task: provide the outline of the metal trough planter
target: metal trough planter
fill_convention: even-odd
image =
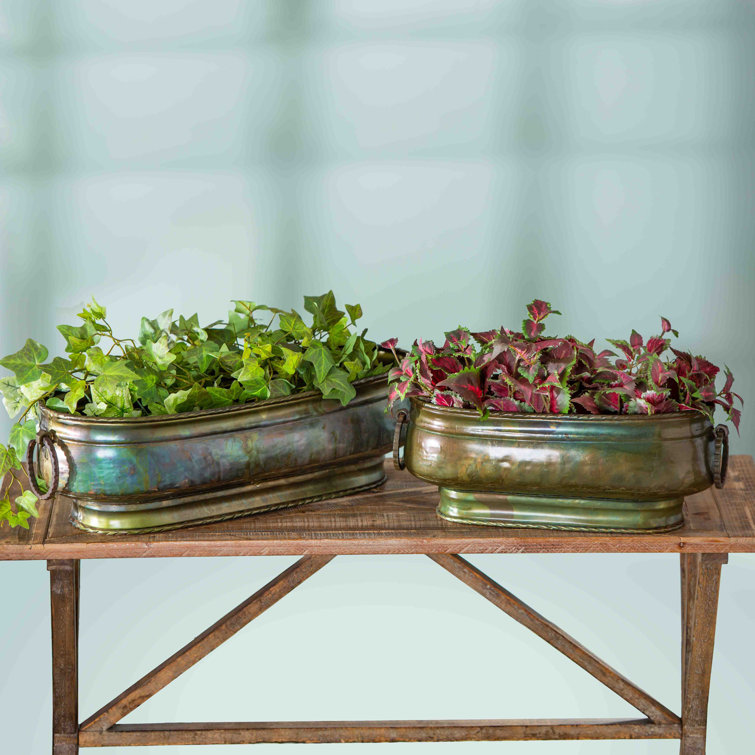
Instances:
[[[435,406],[421,399],[411,398],[411,413],[400,413],[395,435],[394,456],[399,467],[405,466],[414,476],[440,486],[439,515],[451,521],[498,526],[631,532],[674,529],[683,523],[683,497],[707,489],[711,484],[724,485],[728,453],[728,430],[721,424],[715,430],[706,416],[695,411],[655,415],[576,415],[496,414],[482,420],[476,411]],[[408,422],[404,459],[398,458],[402,423]]]
[[[110,419],[75,416],[40,407],[40,433],[29,449],[29,460],[36,461],[36,473],[48,483],[48,496],[58,492],[72,500],[72,522],[80,528],[103,532],[149,532],[229,518],[339,496],[374,487],[384,482],[383,455],[390,450],[394,420],[384,412],[388,390],[386,375],[354,382],[358,395],[346,406],[311,392],[280,399],[204,411],[124,419]]]

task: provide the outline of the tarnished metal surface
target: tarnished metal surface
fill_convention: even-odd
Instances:
[[[406,468],[417,477],[440,486],[439,515],[452,520],[484,524],[630,531],[673,528],[683,522],[682,505],[684,496],[706,489],[712,484],[715,437],[711,422],[698,411],[659,415],[561,415],[495,414],[482,421],[475,411],[438,407],[413,397],[405,451]]]
[[[384,412],[388,389],[385,375],[355,383],[357,397],[346,407],[312,393],[253,404],[166,416],[114,419],[80,417],[42,409],[41,432],[51,435],[60,469],[59,492],[73,500],[73,523],[97,531],[153,530],[218,519],[335,496],[378,485],[384,480],[383,456],[391,447],[393,419]],[[40,474],[50,481],[52,466],[46,444],[40,455]]]

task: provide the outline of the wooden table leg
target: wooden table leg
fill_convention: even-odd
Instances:
[[[51,604],[53,719],[53,755],[79,755],[78,739],[79,722],[78,715],[78,654],[80,561],[76,560],[51,560],[46,563],[50,574]]]
[[[680,755],[705,755],[708,703],[715,635],[720,581],[721,566],[727,562],[728,554],[704,554],[681,554],[682,594],[682,734]]]

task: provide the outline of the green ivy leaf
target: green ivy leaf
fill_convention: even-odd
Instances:
[[[339,400],[345,407],[356,395],[356,390],[353,385],[349,382],[349,376],[345,371],[337,367],[332,367],[324,379],[315,383],[321,391],[325,399],[332,399]]]
[[[46,373],[42,373],[39,379],[20,385],[20,391],[28,403],[32,404],[50,392],[54,387],[50,380],[50,376]]]
[[[71,413],[68,407],[64,401],[60,398],[56,396],[52,396],[45,401],[45,405],[52,410],[61,412],[66,414]]]
[[[26,512],[28,516],[38,517],[39,515],[36,506],[38,499],[36,495],[31,490],[27,490],[13,500],[16,505],[17,511],[22,512],[20,511]]]
[[[144,352],[150,362],[160,370],[165,370],[176,360],[177,355],[171,351],[171,344],[169,343],[167,334],[164,334],[155,341],[147,341],[144,347]]]
[[[87,321],[82,326],[61,325],[57,326],[58,331],[62,334],[66,342],[66,351],[70,353],[79,353],[84,352],[97,344],[100,338],[95,327],[91,322]]]
[[[37,380],[43,375],[42,365],[47,358],[48,352],[44,346],[29,338],[19,351],[0,359],[0,364],[15,374],[19,387]]]
[[[78,402],[85,396],[87,384],[84,380],[76,380],[69,384],[69,390],[65,395],[63,399],[65,405],[70,413],[74,414],[77,409]]]
[[[36,421],[32,419],[22,423],[16,423],[11,427],[9,439],[10,444],[19,459],[24,459],[27,447],[30,441],[36,437],[37,428]]]
[[[213,365],[217,364],[220,348],[216,342],[206,341],[186,350],[183,355],[184,362],[193,366],[201,373],[207,373]]]
[[[250,383],[265,379],[266,373],[264,369],[256,359],[252,358],[245,362],[242,367],[233,374],[233,377],[245,387]]]
[[[165,399],[164,404],[165,408],[169,414],[177,413],[186,403],[191,389],[184,389],[171,394]]]
[[[92,296],[90,304],[85,305],[84,309],[78,316],[85,320],[91,321],[104,320],[106,317],[106,309],[98,303],[94,297]]]
[[[0,479],[1,481],[10,470],[21,470],[22,468],[21,462],[13,447],[7,447],[0,443]]]
[[[0,392],[3,396],[3,404],[10,418],[13,419],[26,405],[25,399],[19,388],[15,376],[11,376],[0,379]]]
[[[313,315],[313,324],[315,329],[327,331],[343,317],[344,313],[337,309],[334,295],[332,290],[325,294],[318,296],[304,296],[304,306],[305,310]]]
[[[226,388],[212,386],[206,389],[208,394],[212,399],[212,407],[220,407],[232,405],[235,401],[234,397],[230,389]]]
[[[165,401],[165,406],[169,413],[173,413],[185,411],[192,411],[211,408],[215,405],[215,400],[211,394],[202,386],[196,383],[186,390],[182,390],[168,396]]]
[[[361,375],[364,369],[363,363],[357,359],[343,361],[342,365],[348,372],[349,381],[357,380]]]
[[[280,328],[288,335],[295,340],[300,341],[312,337],[312,331],[304,322],[300,315],[294,309],[290,312],[281,314],[279,317]]]
[[[267,360],[273,356],[273,344],[269,343],[259,343],[251,347],[252,352],[261,360]]]
[[[275,361],[274,366],[277,372],[281,374],[289,377],[294,375],[304,355],[300,350],[295,350],[285,347],[281,347],[282,359]]]
[[[89,370],[97,374],[91,386],[91,394],[98,416],[123,416],[133,410],[133,405],[128,384],[137,378],[136,373],[128,367],[124,361],[99,353],[92,359],[88,359]],[[104,409],[99,405],[106,404]]]
[[[354,305],[345,304],[345,308],[348,314],[352,325],[355,324],[357,320],[361,318],[363,314],[361,305],[358,304]]]
[[[97,416],[112,417],[119,417],[132,414],[133,406],[129,387],[125,384],[98,377],[92,385],[91,390],[93,401],[97,409]]]
[[[287,380],[279,378],[275,378],[270,381],[269,388],[269,398],[278,398],[290,395],[294,391],[295,386]]]
[[[335,362],[331,353],[321,342],[315,341],[309,347],[304,354],[303,359],[309,362],[314,366],[315,374],[315,382],[323,382],[331,369],[335,366]]]
[[[15,526],[16,518],[11,506],[11,504],[7,494],[0,500],[0,527],[4,521],[8,522],[10,526]]]
[[[49,382],[53,385],[66,384],[73,379],[72,373],[75,367],[74,363],[72,360],[59,357],[55,357],[51,362],[41,365],[43,372],[49,376]]]
[[[338,349],[344,346],[348,341],[351,334],[348,328],[349,323],[348,318],[344,316],[334,325],[330,329],[328,333],[328,346],[332,349]]]
[[[264,400],[270,397],[270,391],[268,382],[262,379],[248,383],[248,387],[245,387],[239,397],[239,402],[244,403],[254,400]]]
[[[359,337],[358,333],[352,333],[344,344],[341,350],[341,354],[339,362],[344,362],[353,352]]]
[[[139,336],[139,342],[143,345],[151,341],[157,340],[164,334],[170,334],[173,318],[173,309],[168,309],[153,319],[142,317],[141,322]]]

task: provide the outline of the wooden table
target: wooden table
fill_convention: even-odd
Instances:
[[[385,485],[373,492],[225,522],[151,535],[93,535],[76,530],[68,521],[69,505],[62,497],[42,507],[30,529],[0,529],[0,560],[45,559],[50,573],[52,623],[53,755],[74,755],[80,747],[251,743],[610,739],[680,739],[682,755],[701,755],[705,750],[708,699],[721,568],[731,552],[755,552],[755,466],[751,457],[732,457],[726,489],[701,492],[685,501],[686,525],[668,534],[626,535],[470,526],[449,523],[436,517],[437,490],[391,468]],[[632,719],[549,720],[439,720],[119,724],[120,720],[340,554],[424,554],[574,661],[643,714]],[[78,657],[79,569],[81,558],[296,555],[301,559],[81,724],[78,712]],[[459,555],[473,553],[679,553],[681,577],[682,712],[677,715]]]

